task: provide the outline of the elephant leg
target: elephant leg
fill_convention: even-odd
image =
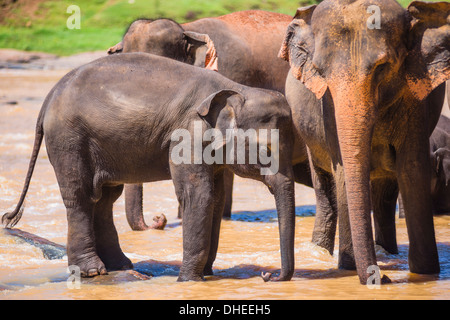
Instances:
[[[222,217],[223,209],[226,202],[226,194],[224,191],[224,186],[226,189],[226,184],[224,184],[224,180],[226,180],[226,175],[231,171],[225,170],[224,172],[216,174],[214,181],[214,212],[212,226],[211,241],[211,245],[209,254],[207,262],[204,271],[204,275],[213,275],[212,267],[214,262],[216,258],[219,242],[220,228]]]
[[[403,204],[404,208],[409,241],[409,266],[411,272],[426,274],[439,273],[440,269],[437,249],[435,237],[433,215],[432,215],[431,192],[430,188],[431,182],[430,163],[429,152],[429,141],[426,132],[417,129],[424,127],[422,122],[416,129],[409,130],[407,134],[408,139],[397,153],[397,176]]]
[[[398,185],[396,179],[377,179],[371,182],[371,188],[373,212],[375,229],[375,243],[381,246],[390,253],[398,254],[398,250],[396,238],[395,215],[396,205],[398,194]]]
[[[92,173],[89,167],[85,165],[83,156],[78,153],[55,153],[51,148],[49,151],[49,158],[54,168],[64,204],[66,208],[68,225],[67,244],[67,253],[69,266],[77,266],[80,270],[81,277],[89,277],[107,273],[106,267],[98,255],[96,249],[95,241],[93,217],[96,195],[93,189],[92,177]]]
[[[125,187],[125,208],[127,220],[132,230],[138,231],[142,231],[148,229],[148,227],[145,222],[143,214],[143,184],[126,184]]]
[[[338,268],[348,270],[356,270],[356,267],[352,241],[351,230],[348,207],[347,194],[345,184],[344,170],[342,165],[338,164],[334,172],[336,187],[336,194],[338,215],[339,241],[339,247]]]
[[[104,263],[108,271],[131,269],[133,268],[131,261],[125,256],[120,247],[118,236],[113,219],[113,204],[122,193],[123,189],[123,184],[115,187],[103,187],[101,199],[95,204],[94,213],[94,229],[97,254]]]
[[[171,162],[171,173],[177,197],[183,211],[183,259],[178,281],[203,280],[203,274],[208,258],[210,252],[214,203],[213,193],[214,187],[213,173],[212,166],[204,165],[176,165]]]
[[[224,177],[223,182],[224,186],[225,202],[223,212],[223,218],[227,218],[227,219],[231,218],[232,207],[233,191],[234,177],[234,173],[227,169],[226,168],[223,174]]]
[[[311,170],[316,198],[316,214],[314,227],[312,237],[312,242],[317,245],[328,250],[331,255],[333,254],[334,248],[338,215],[336,200],[335,185],[333,176],[331,174],[313,166],[312,163],[313,170]]]
[[[313,185],[312,174],[308,162],[303,162],[305,163],[300,163],[293,166],[294,178],[295,183],[299,183],[309,187],[313,187]]]

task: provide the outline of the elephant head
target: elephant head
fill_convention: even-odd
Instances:
[[[123,38],[123,40],[108,50],[108,54],[132,52],[145,52],[174,59],[179,61],[217,71],[217,55],[214,44],[208,35],[184,30],[183,27],[174,21],[169,19],[147,20],[141,19],[133,22],[129,27]]]
[[[291,164],[293,144],[292,121],[290,108],[284,96],[279,93],[256,89],[251,89],[244,92],[239,92],[232,90],[222,90],[211,95],[197,107],[197,113],[207,126],[217,131],[212,145],[215,152],[220,152],[224,162],[230,170],[241,176],[259,180],[266,184],[275,198],[278,214],[281,246],[282,266],[281,274],[272,280],[277,281],[288,280],[292,277],[294,270],[295,203],[292,164]],[[263,276],[266,281],[270,278],[270,274]],[[245,154],[238,155],[243,149]],[[232,155],[230,159],[230,150]]]
[[[372,138],[375,125],[381,114],[386,113],[390,106],[402,99],[410,101],[412,105],[421,103],[433,90],[450,77],[450,30],[449,19],[450,3],[441,2],[431,3],[413,1],[406,10],[393,0],[342,0],[334,1],[326,0],[317,5],[298,9],[293,20],[288,27],[279,55],[290,63],[292,75],[298,79],[320,99],[328,89],[334,102],[336,125],[341,158],[344,169],[349,213],[356,264],[361,281],[365,268],[376,261],[366,262],[360,254],[369,248],[367,242],[371,237],[370,213],[371,209],[370,190],[370,159]]]
[[[436,167],[435,165],[436,174],[442,182],[446,187],[450,185],[450,149],[445,147],[446,148],[440,148],[434,152],[433,157],[435,160]]]

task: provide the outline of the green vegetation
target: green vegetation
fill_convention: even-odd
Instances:
[[[164,17],[171,18],[181,23],[205,17],[222,15],[235,11],[253,9],[259,9],[273,11],[293,15],[297,7],[320,1],[310,0],[177,0],[55,0],[42,1],[19,0],[15,2],[6,0],[0,0],[5,12],[0,18],[0,48],[11,48],[29,51],[41,51],[61,55],[68,55],[80,52],[100,50],[104,50],[120,41],[127,26],[136,18],[157,18]],[[66,12],[69,5],[77,5],[81,10],[81,29],[68,29],[66,23],[71,14]],[[400,0],[401,5],[407,6],[410,0]]]

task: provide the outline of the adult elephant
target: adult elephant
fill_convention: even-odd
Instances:
[[[279,55],[290,62],[291,68],[286,84],[286,93],[298,131],[307,143],[315,175],[318,207],[325,221],[317,231],[323,239],[331,238],[326,233],[331,232],[326,223],[334,220],[333,215],[339,214],[339,267],[351,269],[356,267],[360,281],[365,284],[369,276],[369,266],[377,266],[371,224],[371,207],[379,222],[392,220],[395,213],[395,204],[399,188],[403,198],[410,246],[409,255],[410,271],[416,273],[436,273],[440,271],[431,206],[429,138],[439,118],[445,91],[444,83],[450,76],[449,56],[450,36],[449,15],[450,3],[440,2],[434,3],[412,2],[406,11],[394,0],[358,1],[335,1],[325,0],[319,4],[299,9],[287,30],[285,39]],[[391,252],[396,250],[396,243],[388,243],[386,239],[395,239],[395,230],[376,224],[381,236],[376,240]]]
[[[284,93],[286,76],[289,70],[289,64],[277,57],[279,47],[284,37],[284,32],[293,17],[287,15],[257,10],[252,10],[233,13],[218,17],[201,19],[193,22],[181,24],[169,19],[148,20],[140,19],[133,22],[129,27],[124,36],[122,41],[108,50],[110,54],[122,52],[146,52],[174,59],[182,62],[217,71],[226,77],[238,83],[254,87],[270,89]],[[139,185],[125,185],[125,193],[126,211],[128,222],[133,230],[147,230],[143,215],[143,186]],[[296,181],[307,185],[312,186],[308,165],[306,149],[303,141],[299,140],[296,147],[295,164]],[[233,176],[231,173],[225,173],[225,186],[226,202],[223,217],[231,217]],[[180,208],[177,217],[182,217]]]
[[[279,216],[281,262],[281,274],[272,280],[290,280],[294,271],[295,200],[293,181],[292,158],[293,139],[291,111],[284,96],[278,92],[243,86],[228,79],[219,74],[162,57],[144,53],[130,53],[101,58],[70,72],[59,81],[46,97],[38,118],[33,151],[23,191],[16,209],[2,217],[2,222],[8,227],[15,225],[21,217],[23,204],[44,135],[49,159],[54,169],[67,213],[68,223],[67,256],[69,265],[78,265],[82,276],[92,276],[104,274],[109,270],[132,268],[132,263],[122,252],[113,219],[113,204],[121,194],[125,183],[140,183],[172,179],[178,200],[183,209],[183,260],[178,280],[201,280],[205,274],[210,274],[217,250],[223,204],[223,169],[227,168],[238,175],[258,180],[266,184],[274,196]],[[229,132],[237,134],[239,144],[229,140]],[[255,133],[246,140],[238,135],[242,131],[244,135]]]

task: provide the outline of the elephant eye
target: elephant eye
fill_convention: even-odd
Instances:
[[[374,78],[376,82],[382,81],[386,74],[389,69],[390,63],[388,62],[384,62],[386,63],[379,64],[376,68],[374,72]]]
[[[324,75],[324,67],[323,69],[322,64],[319,63],[313,59],[312,64],[314,69],[322,76]]]
[[[271,121],[272,117],[270,114],[269,116],[267,116],[263,118],[262,118],[261,122],[264,123],[269,123]]]

